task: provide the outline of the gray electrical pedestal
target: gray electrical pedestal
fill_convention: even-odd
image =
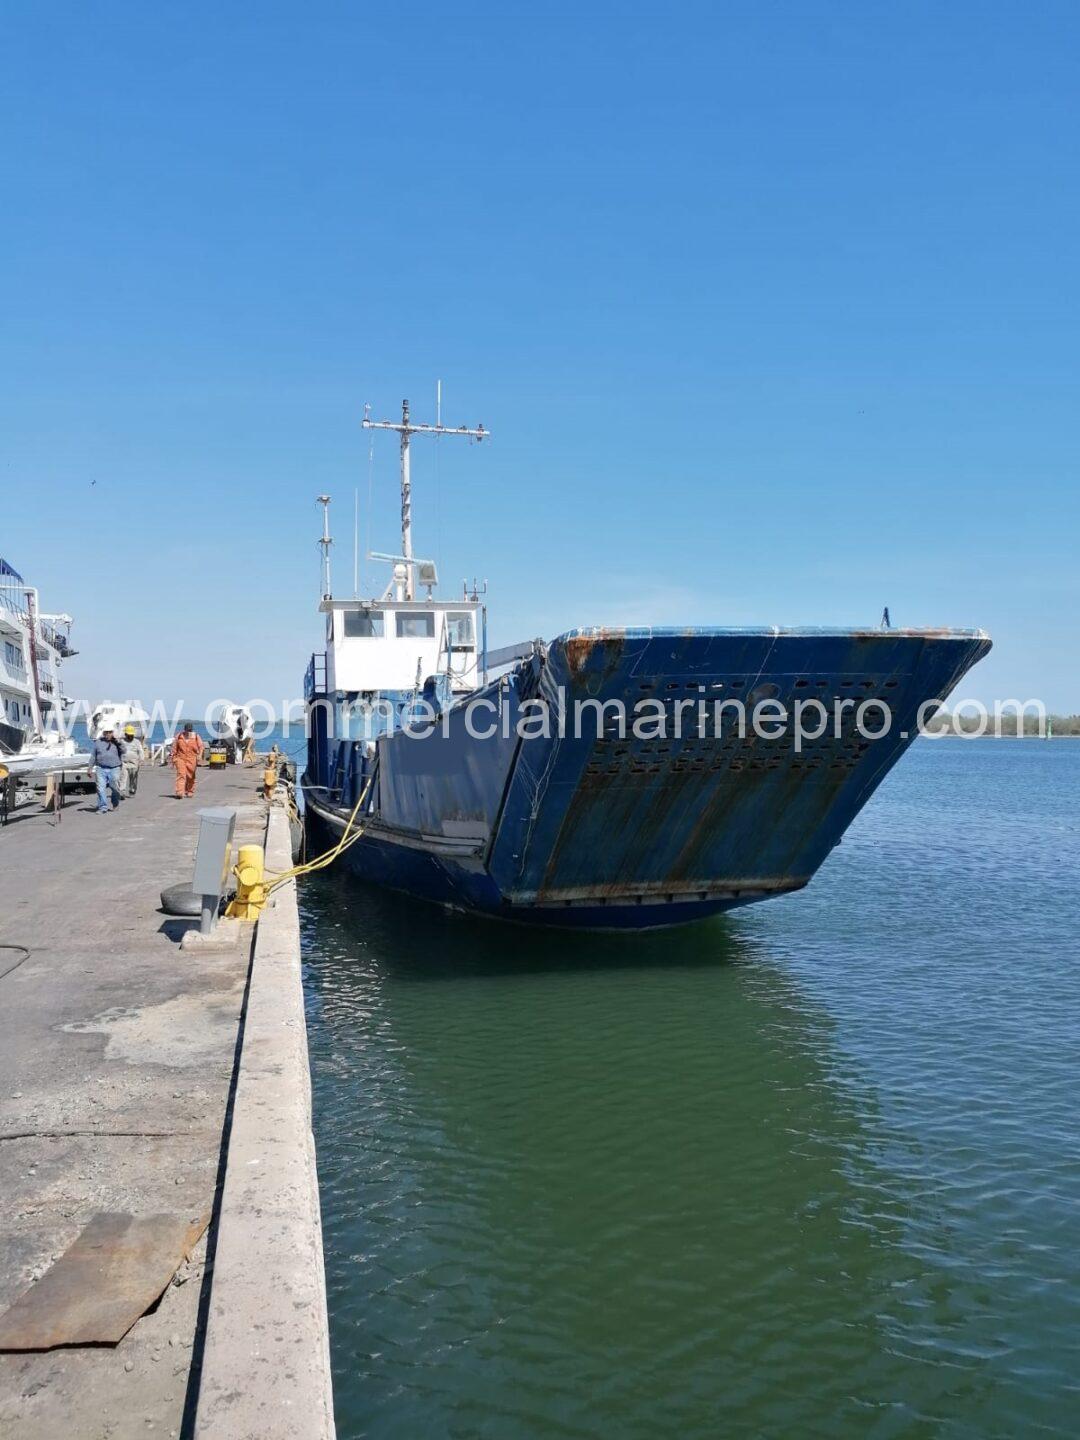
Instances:
[[[212,807],[199,810],[199,825],[192,888],[202,898],[200,933],[208,936],[214,928],[227,878],[237,811],[224,807]]]

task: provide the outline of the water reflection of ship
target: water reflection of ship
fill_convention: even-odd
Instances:
[[[899,1243],[904,1208],[873,1160],[872,1105],[857,1104],[843,1082],[832,1023],[761,950],[725,922],[636,941],[516,932],[476,927],[329,876],[306,888],[304,898],[316,1122],[340,1409],[374,1421],[381,1409],[418,1433],[452,1433],[460,1397],[505,1433],[541,1432],[557,1419],[575,1434],[797,1433],[828,1433],[836,1414],[883,1402],[881,1315],[892,1290],[913,1276]],[[813,1380],[795,1361],[816,1356]]]

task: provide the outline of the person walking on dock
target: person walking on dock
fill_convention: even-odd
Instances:
[[[97,807],[98,814],[104,814],[119,807],[122,797],[120,782],[120,774],[124,759],[126,746],[115,736],[112,727],[107,727],[94,742],[92,754],[93,767],[95,772],[98,802]]]
[[[194,795],[197,765],[202,756],[203,740],[194,733],[192,723],[187,721],[182,732],[174,738],[171,761],[176,771],[176,781],[175,794],[177,798],[189,798]]]
[[[139,769],[146,756],[145,746],[136,733],[135,728],[131,723],[124,728],[124,754],[121,777],[121,789],[125,797],[133,797],[137,789]]]

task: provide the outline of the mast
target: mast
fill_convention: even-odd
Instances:
[[[411,524],[410,430],[409,425],[409,405],[407,399],[402,401],[402,416],[400,454],[401,517],[402,553],[406,566],[406,579],[405,600],[410,601],[414,599],[413,578],[413,562]]]
[[[331,593],[330,549],[333,542],[329,530],[329,518],[328,513],[331,496],[323,494],[317,497],[317,502],[323,506],[323,534],[318,543],[322,550],[322,577],[323,599],[330,599]]]
[[[439,420],[435,425],[417,424],[410,421],[409,403],[407,399],[402,401],[402,418],[400,422],[374,421],[369,418],[369,407],[365,407],[363,429],[380,429],[396,431],[400,434],[400,469],[402,556],[406,566],[405,601],[412,601],[415,597],[411,505],[410,439],[414,434],[462,436],[481,441],[491,435],[481,424],[474,429],[463,427],[444,427]],[[437,408],[441,413],[441,385],[440,381],[437,403]]]
[[[25,591],[28,608],[28,645],[31,676],[30,697],[31,714],[35,732],[39,739],[44,739],[44,730],[41,707],[40,670],[37,643],[37,628],[38,622],[36,602],[36,591],[29,587]]]

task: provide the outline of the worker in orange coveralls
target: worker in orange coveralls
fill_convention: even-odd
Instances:
[[[192,724],[188,722],[181,733],[176,736],[173,743],[171,762],[176,771],[175,798],[191,798],[194,794],[196,778],[196,767],[202,755],[203,739],[194,733]]]

